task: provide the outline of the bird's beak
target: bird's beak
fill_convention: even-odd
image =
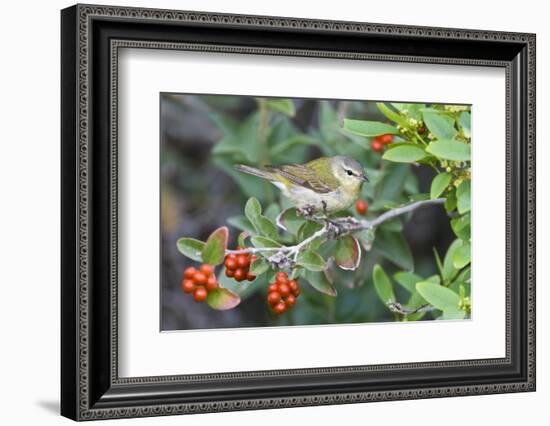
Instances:
[[[359,178],[364,182],[368,182],[369,180],[367,176],[366,177],[366,173],[365,175],[364,173],[360,175]]]

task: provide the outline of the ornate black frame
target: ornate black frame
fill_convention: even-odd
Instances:
[[[62,339],[61,414],[75,420],[145,416],[329,404],[511,392],[535,390],[535,35],[527,34],[254,16],[249,16],[88,5],[76,5],[62,11],[62,236]],[[119,378],[117,366],[117,58],[120,47],[194,50],[372,60],[503,67],[506,71],[507,143],[506,181],[507,185],[507,252],[506,267],[507,289],[506,358],[461,361],[211,374],[207,375]]]

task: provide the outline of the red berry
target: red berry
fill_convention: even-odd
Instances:
[[[277,284],[273,283],[268,286],[268,291],[269,293],[276,292],[278,288],[277,289]]]
[[[189,293],[193,292],[195,286],[193,280],[189,279],[184,279],[182,282],[182,288],[185,293]]]
[[[194,300],[197,302],[203,302],[207,297],[207,291],[204,287],[200,286],[196,288],[193,294]]]
[[[244,270],[239,268],[240,269],[236,269],[234,273],[234,279],[239,282],[243,281],[246,277]]]
[[[272,292],[268,294],[267,300],[270,305],[274,305],[280,302],[281,298],[281,295],[277,292]]]
[[[250,263],[254,262],[257,258],[258,257],[252,254],[250,257]]]
[[[198,285],[202,285],[206,284],[207,278],[207,277],[204,273],[200,272],[196,272],[193,277],[193,279],[194,283]]]
[[[298,297],[300,295],[301,291],[300,287],[298,285],[297,288],[294,290],[292,292],[295,297]]]
[[[371,147],[372,151],[377,152],[382,152],[384,148],[384,146],[378,139],[374,139],[371,143]]]
[[[293,306],[296,302],[296,297],[294,295],[290,294],[284,299],[289,308]]]
[[[394,136],[390,134],[386,134],[378,136],[378,139],[382,144],[386,145],[392,143]]]
[[[215,276],[210,276],[207,281],[206,284],[206,289],[209,291],[213,290],[219,287]]]
[[[276,278],[276,282],[279,284],[284,283],[285,285],[288,281],[288,277],[286,273],[287,272],[280,271],[282,272],[277,273]]]
[[[249,272],[248,271],[246,278],[249,281],[254,281],[256,278],[256,276]]]
[[[237,255],[233,253],[231,253],[227,255],[226,258],[231,259],[237,260],[235,259],[237,259]],[[239,249],[241,248],[236,248]]]
[[[296,291],[297,288],[299,288],[299,286],[296,280],[290,280],[288,284],[289,287],[292,292]]]
[[[368,209],[368,205],[366,201],[362,199],[358,199],[356,203],[356,209],[357,213],[361,215],[365,215],[367,213]]]
[[[200,271],[206,275],[207,277],[213,274],[214,272],[214,267],[208,264],[202,264],[200,267]]]
[[[274,312],[278,315],[284,313],[286,310],[286,305],[284,301],[282,301],[278,303],[273,307]]]
[[[186,268],[184,274],[185,278],[190,279],[192,279],[196,271],[196,270],[193,266]]]
[[[285,283],[282,283],[278,284],[278,290],[279,292],[283,298],[289,295],[290,294],[290,290],[289,286]]]
[[[426,131],[426,127],[422,126],[421,125],[418,129],[418,133],[421,135],[425,133]]]
[[[235,257],[232,258],[228,256],[225,260],[224,264],[227,269],[234,270],[237,268],[237,261]]]
[[[233,269],[229,269],[229,268],[225,270],[225,273],[226,277],[230,278],[234,277],[234,274],[235,270]]]
[[[237,265],[241,268],[245,268],[249,266],[250,262],[247,255],[243,254],[239,254],[237,258]]]

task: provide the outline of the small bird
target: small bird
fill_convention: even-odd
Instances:
[[[309,215],[321,213],[328,215],[350,208],[357,199],[363,183],[368,180],[361,164],[352,158],[345,156],[335,156],[331,157],[322,157],[303,164],[291,164],[276,166],[265,166],[262,170],[244,165],[236,165],[236,170],[268,180],[282,191],[283,195],[290,199],[295,206],[301,213]]]

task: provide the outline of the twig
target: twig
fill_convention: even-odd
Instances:
[[[304,247],[308,245],[316,239],[325,236],[327,229],[325,225],[322,228],[298,244],[291,246],[269,247],[250,247],[245,249],[235,250],[226,250],[226,254],[250,254],[266,252],[282,252],[288,255],[295,257]]]
[[[425,304],[413,309],[403,307],[400,303],[396,302],[388,301],[387,305],[390,310],[391,311],[405,316],[421,312],[429,312],[435,310],[435,308],[428,304]]]
[[[298,254],[301,251],[317,238],[328,237],[331,235],[341,236],[373,228],[380,225],[385,222],[399,216],[413,211],[424,206],[444,203],[444,199],[434,199],[417,201],[405,206],[391,209],[372,220],[358,220],[353,217],[347,217],[331,219],[328,223],[326,221],[322,228],[309,237],[297,244],[292,246],[268,247],[253,247],[237,250],[226,250],[226,254],[236,254],[273,253],[278,254],[287,259],[296,260]],[[333,232],[336,226],[338,232]]]

